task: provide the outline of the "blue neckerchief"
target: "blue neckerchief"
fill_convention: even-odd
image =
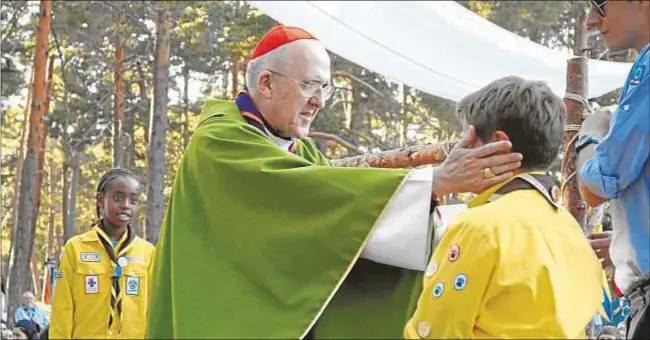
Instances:
[[[260,111],[256,107],[246,89],[245,89],[240,92],[235,99],[235,102],[239,109],[241,114],[245,120],[266,135],[266,129],[275,136],[292,142],[292,143],[288,151],[297,155],[298,153],[296,143],[292,138],[280,137],[277,133],[264,118]]]

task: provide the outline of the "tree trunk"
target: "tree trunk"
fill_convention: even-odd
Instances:
[[[145,145],[149,145],[149,135],[152,133],[149,129],[149,120],[151,120],[151,105],[147,96],[147,84],[142,67],[139,63],[138,66],[138,89],[140,92],[140,99],[138,105],[139,110],[142,114],[142,118],[141,120],[144,125],[144,141]]]
[[[31,111],[29,116],[30,122],[27,149],[20,185],[18,211],[18,223],[15,231],[16,235],[15,242],[12,251],[15,261],[12,265],[8,294],[9,305],[7,311],[8,315],[13,316],[18,305],[20,293],[30,288],[30,260],[33,250],[33,244],[36,222],[35,210],[36,198],[35,194],[40,144],[40,131],[43,120],[46,98],[46,70],[51,12],[51,1],[41,0],[36,37],[36,42],[34,58],[34,78]],[[13,325],[13,318],[9,318],[9,328]]]
[[[233,101],[236,96],[238,92],[238,74],[239,58],[236,54],[232,56],[231,72],[232,80],[232,92],[231,94]]]
[[[41,288],[39,277],[40,277],[39,272],[38,261],[37,256],[35,251],[33,251],[31,256],[30,265],[31,269],[30,274],[31,287],[30,291],[32,291],[37,299],[39,299],[38,298],[40,294],[40,286]]]
[[[401,135],[400,146],[404,146],[408,145],[408,128],[409,124],[407,103],[408,101],[408,95],[409,87],[402,84],[402,131]]]
[[[169,66],[170,48],[170,38],[172,22],[165,11],[159,10],[156,26],[156,41],[154,67],[154,104],[151,122],[151,133],[149,145],[147,196],[146,225],[147,240],[156,245],[164,211],[164,186],[166,133],[168,128],[167,106],[168,100]]]
[[[136,217],[136,218],[133,219],[132,226],[134,231],[137,236],[144,238],[144,236],[142,230],[142,225],[140,219]]]
[[[353,86],[353,100],[352,107],[350,115],[350,122],[349,129],[353,132],[357,132],[361,133],[361,130],[363,125],[363,121],[365,114],[365,103],[362,95],[361,94],[362,90]],[[360,144],[360,140],[358,136],[354,135],[349,137],[349,142],[358,147]]]
[[[56,228],[55,232],[56,248],[56,252],[54,253],[54,257],[53,257],[55,260],[58,259],[60,252],[63,247],[64,243],[63,228]]]
[[[122,167],[124,160],[123,130],[124,108],[124,90],[123,67],[124,39],[122,31],[124,23],[124,15],[120,12],[117,19],[116,38],[114,60],[114,81],[115,85],[114,110],[113,143],[113,167]]]
[[[586,56],[589,51],[589,47],[587,43],[588,39],[588,30],[585,24],[586,16],[587,15],[586,11],[581,11],[579,15],[576,19],[574,27],[573,52],[574,56]]]
[[[131,111],[127,114],[125,114],[123,128],[123,136],[122,140],[124,145],[123,144],[124,156],[123,167],[129,169],[133,169],[134,165],[135,155],[134,136],[135,130],[135,111]]]
[[[190,74],[189,69],[186,65],[183,69],[183,77],[184,81],[183,96],[183,120],[182,125],[183,147],[184,150],[187,147],[189,139],[190,132],[189,131],[189,117],[190,113],[189,96],[189,80]]]
[[[69,210],[66,230],[69,234],[71,238],[75,233],[76,215],[76,196],[78,192],[79,185],[81,172],[80,171],[81,156],[81,152],[74,150],[73,149],[71,169],[72,171],[72,176],[70,185],[69,200]]]
[[[248,86],[247,85],[247,76],[246,78],[247,71],[249,58],[245,57],[242,64],[242,71],[244,83],[244,87]]]
[[[63,176],[62,203],[62,209],[63,243],[64,245],[74,234],[74,230],[70,221],[70,175],[69,177],[70,170],[70,166],[72,157],[68,152],[64,152],[64,164],[62,172]]]
[[[48,196],[50,199],[48,225],[47,252],[47,259],[53,259],[56,253],[55,248],[55,228],[56,204],[57,200],[53,197],[56,197],[55,192],[55,185],[58,181],[58,174],[53,157],[49,161],[50,165],[49,174],[49,185]]]
[[[25,141],[27,133],[27,129],[30,112],[32,96],[32,90],[34,79],[34,70],[32,67],[31,77],[28,90],[27,99],[24,113],[24,117],[21,128],[20,143],[18,149],[17,167],[12,200],[11,226],[9,230],[9,238],[11,240],[8,256],[6,256],[4,266],[5,273],[9,274],[11,265],[10,265],[13,260],[13,254],[12,250],[15,242],[15,231],[18,221],[18,203],[21,178],[24,159]]]
[[[36,195],[35,216],[37,216],[41,203],[41,193],[44,174],[45,156],[47,132],[46,129],[46,125],[43,123],[40,128],[40,141],[37,177],[36,188]],[[46,117],[49,113],[52,93],[54,64],[55,56],[51,55],[49,61],[46,90],[46,95],[45,108],[43,113],[43,117]]]
[[[228,95],[229,77],[229,73],[227,69],[223,69],[221,73],[222,73],[222,87],[223,91],[221,97],[221,99],[225,99],[224,100],[228,99]]]

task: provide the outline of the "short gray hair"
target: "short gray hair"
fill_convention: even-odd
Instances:
[[[523,154],[522,168],[529,170],[547,170],[557,158],[563,141],[564,119],[566,108],[562,99],[553,93],[549,86],[543,81],[528,81],[522,78],[514,76],[509,76],[494,81],[477,91],[463,98],[457,105],[457,116],[462,123],[475,126],[478,138],[485,141],[497,130],[501,130],[507,134],[513,146],[513,151]]]
[[[257,78],[259,77],[260,73],[267,69],[270,64],[277,63],[282,60],[281,64],[284,70],[273,70],[277,72],[286,72],[289,68],[292,62],[292,61],[289,55],[290,47],[294,44],[288,44],[280,47],[259,57],[248,62],[246,76],[245,74],[247,88],[252,91],[257,89]]]

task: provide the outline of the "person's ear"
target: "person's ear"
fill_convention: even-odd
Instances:
[[[103,209],[105,197],[106,196],[102,193],[97,193],[96,196],[96,204],[100,212],[100,215],[103,214]]]
[[[497,142],[500,141],[510,141],[510,140],[507,134],[504,132],[500,130],[496,130],[492,135],[492,139]]]
[[[271,72],[267,71],[262,71],[264,72],[261,72],[257,79],[257,86],[258,92],[262,94],[262,96],[266,99],[271,99],[273,95],[273,91],[271,87],[271,82],[272,76]]]

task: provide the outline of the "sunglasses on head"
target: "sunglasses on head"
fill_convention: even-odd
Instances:
[[[596,12],[599,16],[604,17],[605,17],[605,4],[609,1],[607,0],[589,0],[590,5]]]

